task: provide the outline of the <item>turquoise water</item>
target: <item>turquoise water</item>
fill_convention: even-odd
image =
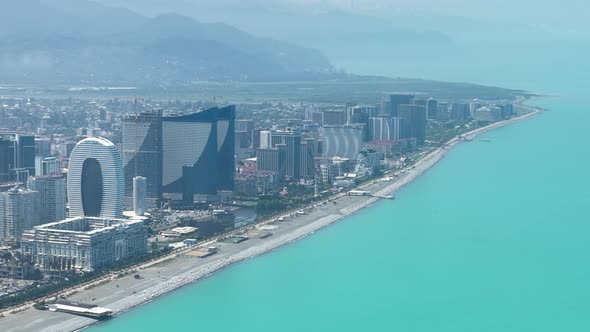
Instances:
[[[582,87],[573,79],[566,87],[567,77],[551,81],[540,76],[518,81],[549,93],[562,93],[559,97],[534,102],[551,110],[541,116],[485,134],[492,142],[475,141],[458,145],[435,167],[398,193],[395,201],[384,201],[316,234],[280,250],[226,269],[212,277],[182,289],[112,320],[90,328],[92,332],[201,330],[208,331],[412,331],[418,332],[503,331],[590,331],[590,317],[586,311],[590,303],[590,220],[586,209],[590,202],[588,188],[590,184],[588,127],[590,114]]]

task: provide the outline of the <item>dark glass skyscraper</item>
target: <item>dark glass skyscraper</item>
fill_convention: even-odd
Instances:
[[[217,194],[219,190],[226,190],[233,191],[235,174],[235,106],[230,106],[220,109],[216,107],[188,115],[162,118],[162,190],[165,199],[182,200],[191,203],[197,195],[207,200]]]
[[[399,105],[399,116],[403,119],[402,124],[402,138],[415,138],[420,145],[424,143],[426,135],[426,124],[427,120],[426,115],[426,110],[424,106],[416,105]]]
[[[133,192],[133,178],[137,176],[141,176],[146,178],[146,198],[150,200],[157,200],[161,198],[162,176],[162,115],[161,110],[149,113],[143,113],[136,115],[125,117],[123,121],[122,154],[124,168],[125,182],[125,196],[130,199]]]
[[[235,169],[235,113],[236,113],[234,104],[226,107],[222,108],[218,111],[217,121],[218,149],[216,166],[217,172],[217,180],[218,190],[234,191]]]
[[[394,94],[390,95],[390,111],[389,116],[394,117],[398,117],[399,115],[399,105],[404,105],[411,104],[414,97],[414,95],[413,94],[401,93],[396,93],[398,94]]]
[[[17,179],[16,172],[28,172],[29,176],[35,176],[35,136],[11,132],[0,132],[0,181],[13,181]]]

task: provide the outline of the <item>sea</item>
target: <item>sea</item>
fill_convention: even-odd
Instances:
[[[542,115],[498,129],[456,147],[438,164],[398,193],[395,201],[382,201],[304,239],[273,252],[235,265],[193,285],[188,286],[106,322],[90,327],[91,332],[132,331],[370,331],[457,332],[590,331],[590,220],[587,209],[590,205],[590,109],[588,99],[590,66],[586,62],[588,53],[569,44],[563,48],[552,45],[529,61],[521,58],[482,65],[432,70],[433,78],[482,83],[527,90],[546,95],[528,102],[548,109]],[[429,77],[429,67],[416,68],[416,76]]]

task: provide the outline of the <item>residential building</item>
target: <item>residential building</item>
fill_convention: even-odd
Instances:
[[[15,245],[20,240],[21,236],[24,231],[40,224],[41,217],[40,208],[40,199],[39,192],[26,189],[23,187],[16,187],[5,192],[0,192],[0,243]]]
[[[276,147],[277,144],[286,144],[286,177],[287,177],[293,180],[299,180],[301,176],[301,145],[302,139],[301,132],[296,130],[288,130],[284,131],[273,131],[271,134],[271,147]]]
[[[36,157],[35,159],[36,169],[35,174],[40,176],[60,174],[61,172],[61,160],[55,157]]]
[[[280,180],[284,180],[286,173],[286,168],[287,144],[276,144],[275,148],[259,149],[257,150],[256,161],[256,170],[259,172],[270,172],[278,174]]]
[[[40,206],[38,212],[40,215],[40,223],[43,224],[62,220],[66,218],[66,181],[64,177],[60,175],[47,175],[43,176],[29,177],[27,185],[28,189],[38,192],[40,197]]]

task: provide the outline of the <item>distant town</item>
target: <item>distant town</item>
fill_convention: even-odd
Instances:
[[[411,165],[432,150],[442,147],[452,138],[485,125],[514,117],[520,110],[513,100],[446,100],[418,93],[391,93],[369,105],[344,101],[340,104],[276,102],[233,104],[216,101],[161,101],[141,99],[74,99],[0,98],[0,309],[43,297],[63,289],[207,240],[228,233],[228,241],[242,242],[248,237],[231,235],[231,231],[247,225],[278,217],[287,211],[299,211],[312,204],[338,194],[371,195],[370,191],[358,190],[358,186]],[[203,257],[216,253],[214,246],[200,253]],[[272,236],[272,227],[259,236]]]

